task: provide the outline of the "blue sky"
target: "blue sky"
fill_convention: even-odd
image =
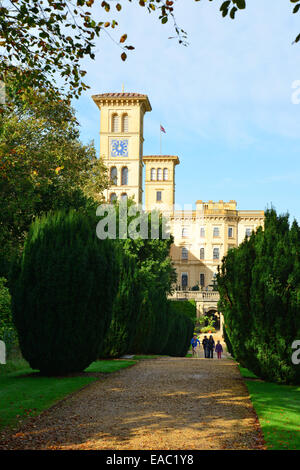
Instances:
[[[159,154],[159,127],[160,121],[168,133],[163,136],[163,153],[178,155],[181,163],[176,169],[176,204],[193,204],[197,200],[237,200],[239,209],[264,209],[271,204],[281,213],[287,211],[300,222],[300,104],[292,104],[293,83],[300,79],[300,45],[291,45],[300,30],[300,16],[292,14],[292,4],[270,0],[251,0],[246,11],[238,13],[235,21],[221,18],[217,2],[185,0],[177,0],[177,22],[188,34],[189,47],[184,47],[167,37],[174,35],[172,23],[162,26],[154,15],[150,15],[142,8],[129,4],[118,14],[119,30],[113,34],[117,40],[123,32],[128,32],[128,43],[136,46],[125,63],[121,61],[119,48],[106,36],[97,41],[96,61],[85,61],[84,68],[88,71],[85,82],[92,88],[78,100],[73,102],[81,127],[81,136],[84,143],[93,140],[99,153],[99,111],[91,98],[92,94],[121,91],[124,82],[125,91],[144,93],[149,96],[153,111],[145,115],[144,136],[144,154]],[[105,13],[98,11],[106,19]]]

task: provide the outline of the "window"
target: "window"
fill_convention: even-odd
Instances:
[[[217,247],[216,246],[213,250],[213,259],[215,260],[219,260],[220,255],[219,252],[219,248]]]
[[[205,238],[205,227],[201,227],[200,230],[200,236],[201,238]]]
[[[187,238],[189,235],[188,229],[187,227],[183,227],[182,230],[182,236],[183,238]]]
[[[200,260],[204,260],[205,258],[205,250],[202,246],[202,248],[200,248]]]
[[[168,168],[164,168],[163,171],[163,180],[166,181],[168,180]]]
[[[183,247],[181,251],[181,259],[184,260],[188,260],[188,249],[185,247]]]
[[[162,170],[163,169],[159,168],[157,170],[157,179],[158,181],[162,181]]]
[[[116,193],[111,193],[110,198],[110,203],[112,203],[117,200],[117,198]]]
[[[110,171],[110,178],[111,182],[113,185],[117,185],[117,169],[116,167],[112,167]]]
[[[203,287],[205,286],[205,275],[204,273],[200,273],[200,286]]]
[[[157,191],[156,194],[156,201],[158,202],[162,201],[162,193],[161,191]]]
[[[181,285],[183,290],[187,289],[188,285],[188,274],[186,273],[182,273],[181,278]]]
[[[246,229],[246,236],[249,237],[251,236],[252,232],[252,228],[248,227]]]
[[[128,169],[127,167],[123,167],[121,173],[121,184],[124,185],[128,185]]]
[[[156,172],[155,168],[151,168],[150,175],[150,177],[151,181],[155,181]]]
[[[233,227],[229,227],[228,230],[228,236],[229,238],[233,238]]]
[[[213,237],[218,237],[220,236],[220,232],[219,227],[214,227],[213,230]]]
[[[112,132],[119,132],[119,116],[116,114],[115,113],[112,117]]]
[[[122,117],[122,129],[124,133],[128,133],[128,115],[126,114],[125,113]]]
[[[126,199],[127,201],[127,193],[122,193],[121,196],[121,200],[125,201]]]

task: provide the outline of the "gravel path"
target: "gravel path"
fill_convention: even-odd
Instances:
[[[264,449],[262,435],[246,387],[234,361],[225,358],[221,360],[197,358],[164,358],[140,361],[134,366],[109,375],[68,397],[37,417],[30,420],[12,436],[3,435],[0,441],[0,449],[111,449],[120,450],[131,449],[141,450],[243,449]]]

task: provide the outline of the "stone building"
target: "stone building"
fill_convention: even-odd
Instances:
[[[218,293],[213,288],[218,265],[229,249],[236,247],[259,226],[264,226],[264,210],[238,210],[236,201],[197,201],[193,210],[177,210],[175,204],[175,167],[180,163],[178,156],[166,155],[143,155],[143,143],[144,115],[152,109],[147,95],[135,93],[106,93],[92,96],[93,100],[101,111],[100,134],[100,156],[108,168],[111,182],[111,186],[104,194],[107,201],[131,197],[140,204],[144,201],[145,210],[158,209],[169,217],[171,232],[175,238],[170,253],[178,275],[177,283],[173,298],[192,298],[196,300],[198,315],[217,312]],[[143,166],[145,171],[145,195],[143,199]]]

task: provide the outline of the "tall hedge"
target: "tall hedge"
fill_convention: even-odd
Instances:
[[[172,356],[185,357],[187,353],[190,346],[190,342],[193,335],[194,329],[194,323],[185,313],[181,313],[174,309],[173,305],[173,301],[169,301],[169,310],[168,314],[169,318],[168,333],[168,340],[162,353],[163,354]]]
[[[120,280],[118,290],[113,303],[112,319],[103,344],[103,348],[99,355],[102,357],[118,357],[132,351],[134,339],[138,328],[138,320],[141,314],[142,291],[141,290],[142,287],[139,274],[132,256],[123,253],[120,257]]]
[[[26,241],[23,255],[15,273],[16,280],[13,284],[12,297],[13,317],[18,332],[20,345],[24,358],[28,361],[33,369],[37,369],[47,375],[57,375],[84,370],[90,363],[96,359],[103,345],[103,341],[111,321],[113,301],[117,291],[119,277],[118,266],[118,254],[112,241],[98,239],[95,232],[96,224],[95,217],[75,211],[54,213],[37,220],[32,226]]]
[[[218,285],[221,298],[219,308],[223,312],[226,331],[232,347],[234,357],[243,365],[262,378],[274,382],[287,384],[291,383],[300,384],[300,369],[298,365],[292,363],[292,343],[300,337],[300,229],[296,221],[290,227],[288,215],[277,216],[275,209],[266,211],[265,218],[265,229],[259,228],[250,238],[245,240],[238,248],[231,250],[223,260],[218,276]]]

